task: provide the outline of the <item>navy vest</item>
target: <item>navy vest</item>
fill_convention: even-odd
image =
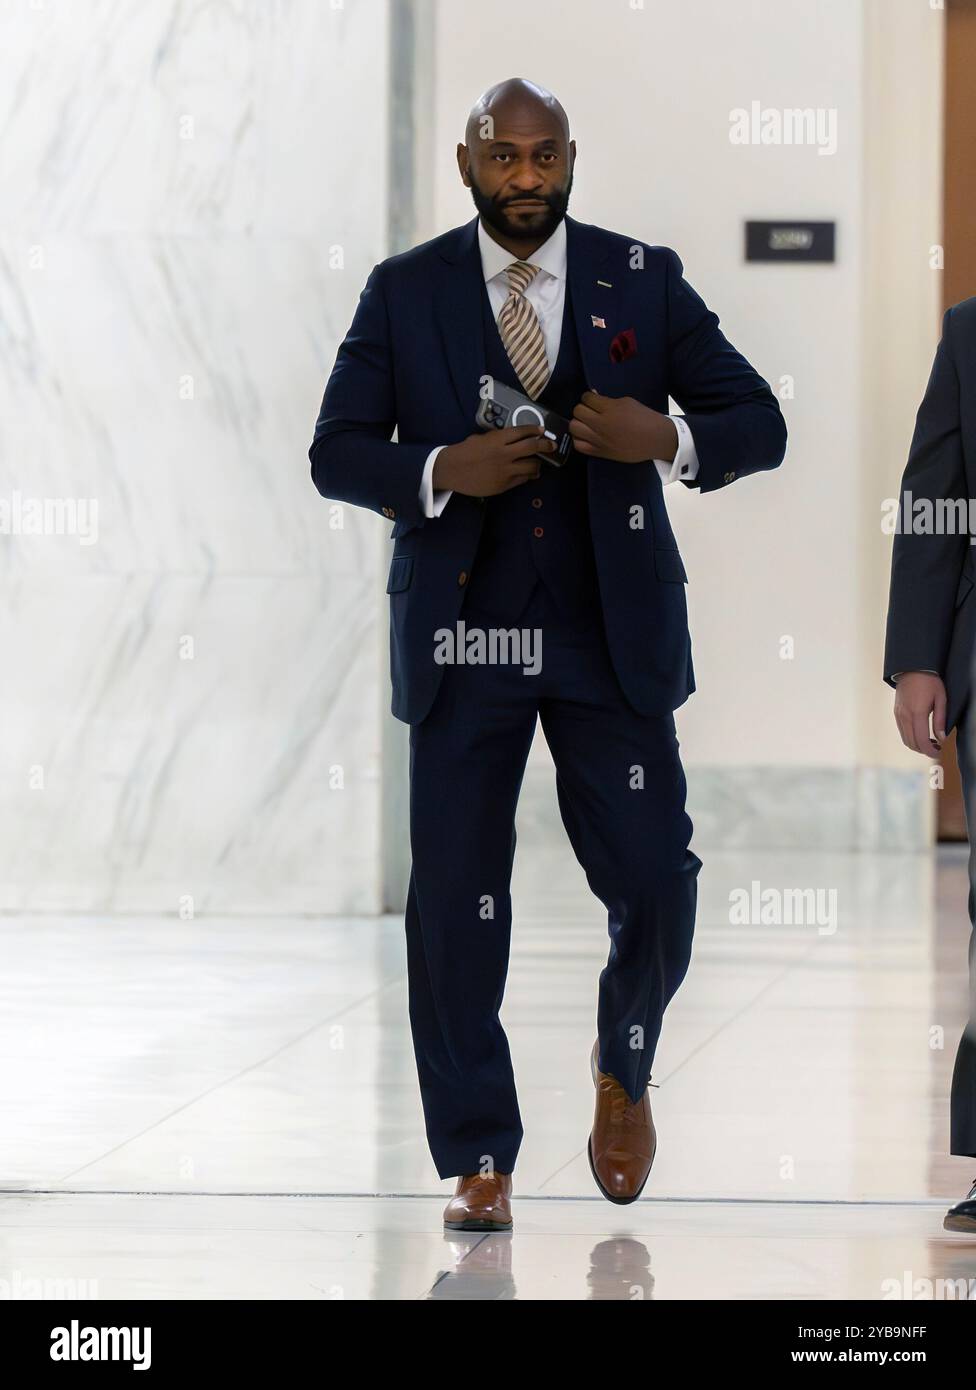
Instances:
[[[540,477],[485,500],[485,516],[464,605],[512,624],[519,618],[540,582],[563,619],[573,623],[600,619],[599,588],[589,522],[586,459],[574,450],[562,469],[543,463]],[[538,401],[568,420],[586,387],[569,288],[567,284],[558,358],[553,371]],[[485,373],[525,395],[500,338],[485,284],[482,280],[482,308],[486,354]]]

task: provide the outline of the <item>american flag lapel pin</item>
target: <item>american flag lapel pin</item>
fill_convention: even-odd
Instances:
[[[604,329],[606,328],[606,323],[604,319],[596,315],[591,315],[592,327]]]

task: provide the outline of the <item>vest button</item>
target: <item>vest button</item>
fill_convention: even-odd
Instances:
[[[531,504],[534,508],[541,508],[543,504],[543,499],[536,497],[532,499]]]
[[[466,584],[468,577],[467,571],[462,570],[458,575],[457,582],[459,586],[463,586]]]
[[[537,526],[533,530],[533,534],[536,538],[540,538],[544,535],[544,531],[542,527]]]

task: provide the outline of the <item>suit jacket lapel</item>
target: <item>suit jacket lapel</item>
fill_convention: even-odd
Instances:
[[[477,217],[447,237],[441,251],[440,279],[435,294],[435,313],[457,398],[468,433],[476,432],[475,415],[479,405],[481,380],[486,358],[482,312],[482,295],[483,273],[477,235]]]
[[[634,324],[625,320],[624,284],[618,267],[611,271],[606,264],[610,250],[610,239],[597,228],[567,218],[567,276],[580,350],[588,387],[607,395],[618,396],[624,393],[618,367],[610,360],[609,347],[616,333]],[[633,503],[635,476],[633,466],[594,457],[587,457],[587,476],[591,532],[598,557],[619,550],[618,520],[622,508]],[[593,319],[601,320],[606,327],[600,327]]]
[[[609,238],[598,235],[600,230],[567,217],[567,278],[578,340],[588,387],[605,394],[615,394],[616,381],[612,377],[613,364],[609,356],[610,343],[620,328],[622,286],[618,277],[603,273],[603,264],[609,253]],[[601,328],[593,319],[601,320],[606,326]]]

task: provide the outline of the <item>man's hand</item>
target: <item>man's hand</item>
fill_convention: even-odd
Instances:
[[[630,397],[615,398],[602,395],[591,390],[584,393],[579,404],[575,407],[569,428],[576,448],[580,453],[628,463],[645,462],[655,459],[672,461],[677,451],[678,440],[677,429],[671,419]]]
[[[939,676],[924,672],[912,671],[903,673],[897,678],[894,706],[895,719],[903,742],[909,749],[930,757],[939,752],[946,738],[945,727],[947,698],[944,683]],[[935,737],[930,734],[930,714]]]
[[[476,497],[485,497],[498,494],[539,476],[541,463],[536,454],[553,452],[555,442],[547,438],[540,426],[521,426],[512,428],[494,429],[471,435],[459,443],[442,448],[434,463],[432,485],[434,490],[449,490]]]

